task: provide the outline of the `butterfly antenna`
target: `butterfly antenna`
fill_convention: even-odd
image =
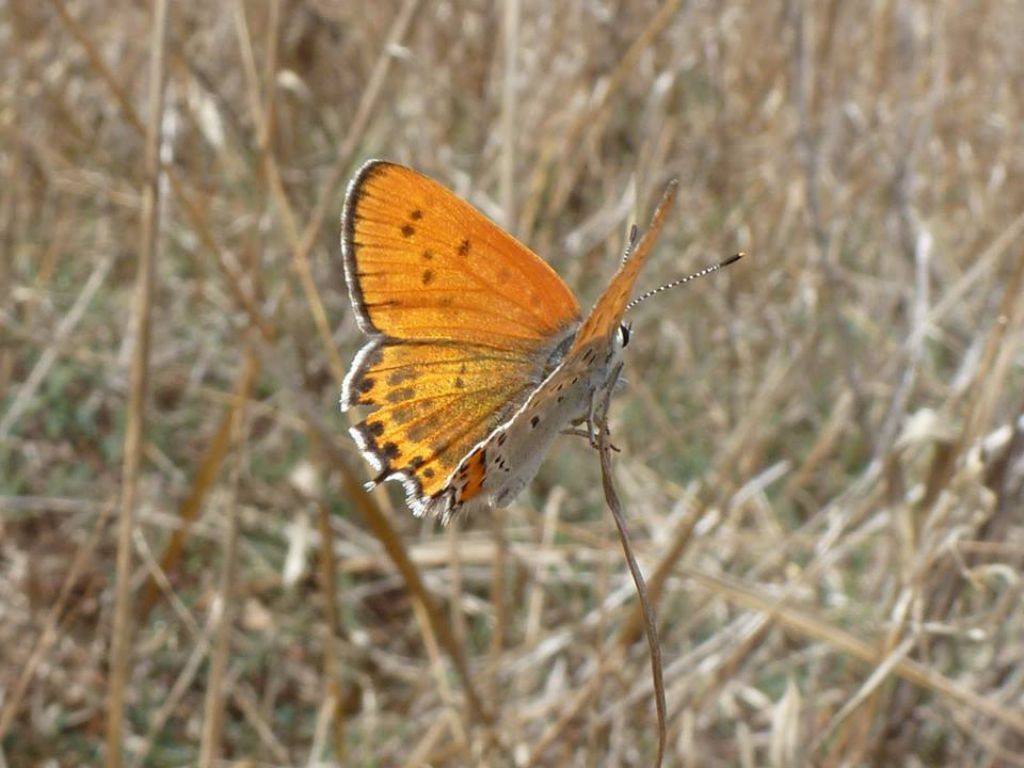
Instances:
[[[626,306],[626,312],[639,304],[655,295],[679,286],[701,277],[708,275],[743,258],[746,254],[741,252],[736,254],[721,262],[704,268],[696,272],[653,289],[630,301]]]
[[[628,260],[636,244],[638,236],[638,226],[634,223],[631,227],[627,242],[622,256],[621,263],[625,264]]]

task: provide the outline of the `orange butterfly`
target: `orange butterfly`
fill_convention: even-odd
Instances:
[[[586,418],[593,441],[593,410],[615,383],[630,329],[621,322],[635,281],[661,229],[678,184],[672,181],[655,213],[652,223],[585,320],[572,292],[546,262],[448,189],[409,168],[375,159],[365,164],[350,182],[342,216],[342,249],[347,286],[360,329],[371,338],[356,356],[342,386],[341,407],[372,406],[370,415],[350,430],[356,444],[377,473],[367,488],[385,480],[401,480],[414,514],[436,514],[446,522],[456,513],[507,504],[532,480],[557,433]],[[684,282],[737,260],[737,256],[657,290]]]

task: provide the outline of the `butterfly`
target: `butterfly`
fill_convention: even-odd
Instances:
[[[341,410],[367,405],[372,411],[349,431],[359,449],[376,473],[367,489],[389,479],[403,482],[408,507],[417,515],[436,515],[446,523],[455,515],[507,504],[532,480],[556,436],[572,424],[586,422],[593,445],[595,409],[616,382],[631,330],[622,321],[637,277],[660,231],[679,185],[671,182],[645,235],[637,243],[635,227],[620,269],[586,317],[571,290],[545,261],[443,185],[405,166],[373,159],[362,166],[350,182],[343,209],[341,243],[345,278],[358,327],[369,339],[356,355],[343,382]],[[644,295],[639,299],[717,269],[738,259],[739,255]]]

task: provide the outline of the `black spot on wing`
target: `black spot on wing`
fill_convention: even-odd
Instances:
[[[398,369],[389,374],[386,380],[388,385],[395,386],[402,384],[415,379],[417,375],[413,369],[407,367]]]
[[[389,403],[395,404],[412,399],[415,395],[415,389],[412,387],[406,387],[393,390],[387,394],[386,399]]]
[[[390,415],[391,422],[396,426],[400,426],[406,423],[419,414],[419,409],[414,405],[393,409]]]

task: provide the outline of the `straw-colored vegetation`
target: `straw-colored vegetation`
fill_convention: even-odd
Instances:
[[[1024,76],[1024,5],[1012,2],[643,2],[438,0],[169,3],[166,36],[157,25],[159,1],[7,0],[0,24],[0,765],[651,766],[657,743],[648,649],[638,625],[635,594],[601,490],[599,460],[585,441],[565,436],[515,506],[444,530],[405,513],[397,486],[363,496],[366,473],[337,407],[340,379],[360,339],[339,265],[338,222],[346,178],[369,156],[400,160],[444,181],[546,256],[588,306],[614,269],[630,224],[644,223],[669,177],[682,180],[680,199],[643,280],[645,289],[743,249],[752,256],[724,272],[646,303],[634,313],[625,388],[612,405],[615,479],[659,614],[668,708],[669,766],[1024,766]]]

